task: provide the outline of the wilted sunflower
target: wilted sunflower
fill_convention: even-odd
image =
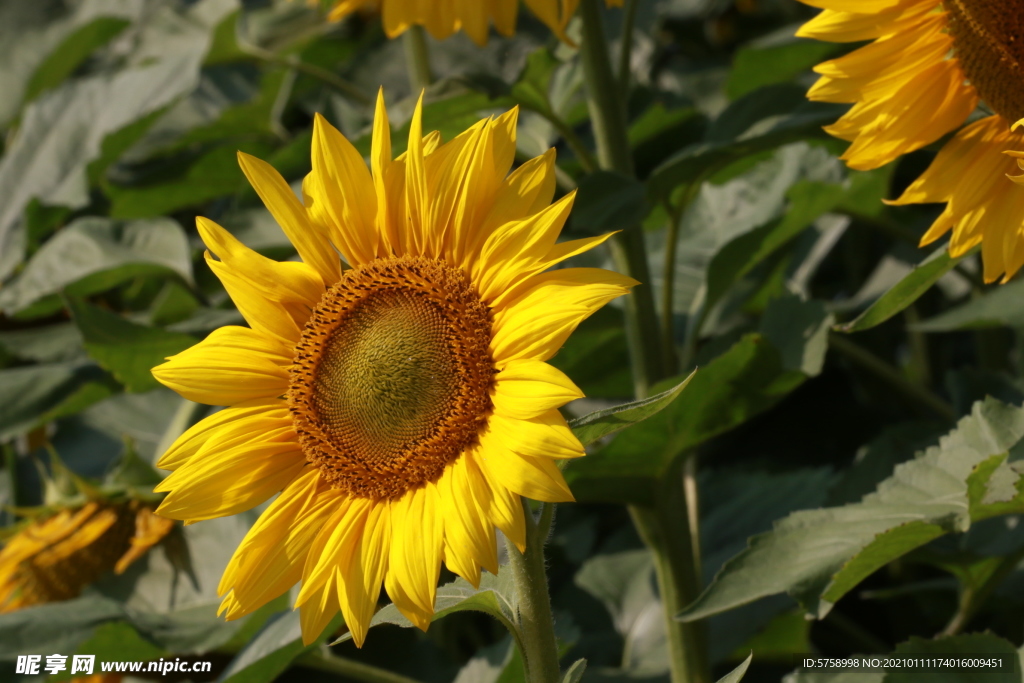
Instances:
[[[981,242],[986,282],[1010,279],[1024,263],[1024,191],[1005,177],[1018,171],[1013,159],[1023,156],[1013,150],[1024,149],[1023,137],[1011,127],[1024,117],[1024,0],[801,0],[824,11],[801,28],[797,35],[834,42],[874,41],[845,56],[816,66],[822,76],[809,93],[810,99],[854,104],[850,111],[826,131],[852,143],[843,157],[853,169],[873,169],[929,144],[961,126],[982,100],[992,113],[962,128],[937,156],[930,167],[894,204],[946,203],[946,209],[922,239],[922,247],[953,229],[949,252],[959,257]]]
[[[423,25],[437,40],[442,40],[461,30],[465,31],[477,45],[486,45],[490,23],[500,34],[512,36],[516,28],[519,0],[340,0],[330,12],[329,19],[337,21],[357,11],[376,8],[381,11],[385,33],[392,38],[401,34],[411,25]],[[561,38],[566,39],[565,30],[580,0],[523,0],[533,13]],[[608,6],[622,6],[624,0],[606,0]]]
[[[195,402],[229,406],[184,433],[157,465],[174,471],[157,489],[169,492],[157,513],[184,520],[202,520],[247,510],[282,491],[249,532],[226,569],[220,587],[227,618],[243,617],[302,581],[298,597],[304,640],[313,641],[340,608],[357,644],[362,644],[383,582],[393,603],[421,629],[430,624],[440,563],[477,585],[481,567],[497,572],[495,526],[522,549],[526,540],[520,495],[543,501],[572,500],[555,459],[581,456],[583,449],[556,408],[583,394],[564,374],[546,363],[583,319],[635,283],[627,278],[594,268],[547,269],[606,240],[607,236],[555,244],[574,199],[571,195],[551,205],[555,185],[553,150],[508,174],[515,152],[516,111],[482,121],[444,145],[436,132],[423,137],[419,104],[412,119],[407,152],[393,160],[388,116],[379,98],[374,125],[370,172],[358,151],[319,115],[314,124],[311,172],[303,182],[304,206],[273,167],[250,156],[239,155],[245,173],[304,261],[277,263],[249,250],[214,222],[200,218],[197,226],[212,254],[206,258],[252,328],[225,327],[153,371],[159,381]]]
[[[79,595],[83,589],[110,569],[119,574],[165,537],[173,527],[173,521],[154,515],[152,507],[139,502],[115,503],[93,501],[76,508],[67,508],[32,521],[13,535],[0,551],[0,614],[30,606],[69,599]]]

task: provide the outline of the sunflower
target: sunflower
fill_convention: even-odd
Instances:
[[[1024,263],[1024,190],[1005,178],[1017,170],[1015,149],[1024,149],[1024,140],[1012,125],[1024,117],[1024,40],[1024,0],[801,0],[824,10],[799,30],[799,36],[835,42],[873,41],[845,56],[818,65],[815,70],[822,76],[807,95],[814,100],[854,104],[847,114],[825,130],[852,143],[842,158],[854,169],[875,169],[957,130],[926,171],[892,204],[945,203],[946,208],[922,239],[922,247],[952,230],[949,253],[957,258],[981,243],[986,283],[1011,278]],[[960,128],[982,101],[987,114]]]
[[[299,252],[302,262],[273,262],[248,249],[215,223],[200,217],[197,228],[210,251],[206,258],[251,327],[218,328],[205,340],[153,370],[157,379],[193,402],[229,406],[186,431],[157,464],[173,471],[157,489],[168,493],[157,513],[181,520],[198,521],[245,511],[281,492],[248,533],[225,570],[220,587],[223,611],[230,620],[248,614],[302,581],[297,600],[305,642],[312,642],[339,610],[361,646],[383,584],[396,607],[422,630],[431,620],[441,562],[477,586],[482,568],[497,573],[496,527],[522,550],[526,541],[521,495],[546,502],[573,499],[555,461],[584,454],[557,408],[583,394],[563,373],[546,363],[583,319],[636,283],[629,278],[595,268],[547,269],[606,240],[608,235],[555,244],[573,203],[572,194],[552,204],[555,183],[553,150],[508,174],[515,153],[516,110],[482,121],[444,145],[437,133],[422,135],[422,100],[412,118],[407,152],[393,159],[388,118],[381,96],[374,121],[370,170],[354,147],[319,115],[314,124],[311,173],[304,179],[302,204],[271,165],[240,153],[244,173]]]
[[[121,503],[93,501],[76,508],[66,508],[32,521],[13,535],[0,552],[0,614],[30,606],[75,598],[88,585],[110,569],[119,574],[169,534],[174,524],[171,520],[155,515],[152,507],[136,501]]]
[[[487,44],[489,27],[492,23],[499,33],[511,37],[515,32],[519,0],[339,0],[328,15],[331,20],[337,21],[357,11],[379,9],[382,15],[385,33],[392,38],[401,34],[411,25],[423,25],[437,40],[443,40],[462,29],[480,46]],[[563,40],[568,40],[565,31],[580,0],[523,0],[533,13]],[[605,0],[608,6],[622,6],[624,0]]]

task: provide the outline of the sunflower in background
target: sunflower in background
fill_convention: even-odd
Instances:
[[[1012,129],[1024,116],[1024,0],[800,0],[823,11],[799,30],[798,36],[833,42],[874,41],[843,57],[820,64],[814,69],[822,76],[807,95],[813,100],[854,104],[848,113],[825,130],[852,143],[842,158],[855,170],[875,169],[961,128],[939,153],[930,167],[892,204],[945,203],[947,207],[920,241],[923,247],[952,230],[949,253],[957,258],[981,243],[985,282],[1008,281],[1024,264],[1024,189],[1006,178],[1020,173],[1015,159],[1023,158],[1024,136]],[[988,114],[960,128],[982,102]]]
[[[208,261],[251,327],[224,327],[152,371],[160,381],[193,402],[229,406],[186,431],[157,464],[173,471],[156,489],[168,493],[157,514],[194,522],[245,511],[281,492],[248,533],[226,569],[219,587],[228,619],[247,615],[302,581],[298,597],[304,641],[313,642],[340,609],[357,645],[362,645],[383,584],[396,607],[422,630],[432,618],[441,562],[475,585],[483,568],[497,573],[496,527],[522,550],[526,541],[522,496],[548,502],[573,499],[555,461],[585,454],[557,408],[583,394],[565,375],[547,363],[581,321],[636,282],[598,268],[548,269],[603,242],[608,236],[555,243],[573,203],[572,194],[552,204],[555,183],[554,150],[509,172],[515,153],[517,111],[482,121],[444,145],[437,133],[422,134],[422,99],[413,115],[407,151],[393,159],[388,117],[381,96],[375,116],[370,172],[360,152],[319,115],[315,120],[311,172],[303,182],[304,206],[281,176],[267,163],[240,153],[241,167],[304,261],[277,263],[250,250],[209,219],[197,219]]]
[[[75,598],[89,585],[111,570],[119,574],[174,532],[175,523],[154,513],[158,501],[149,490],[161,477],[128,443],[115,466],[101,483],[83,479],[68,469],[44,438],[40,445],[50,450],[49,470],[37,462],[43,486],[44,502],[39,507],[13,509],[24,520],[0,532],[4,542],[0,552],[0,614],[28,607]]]
[[[519,4],[519,0],[339,0],[330,11],[329,18],[335,22],[359,10],[380,9],[386,34],[393,38],[403,33],[412,25],[423,25],[437,40],[442,40],[461,30],[466,32],[473,41],[482,46],[487,43],[490,24],[502,35],[511,36],[515,33]],[[562,40],[568,40],[565,31],[580,0],[523,0],[528,8]],[[606,0],[608,6],[622,6],[624,0]]]
[[[0,614],[31,606],[70,599],[79,596],[83,589],[109,571],[120,574],[168,535],[174,527],[173,521],[154,515],[154,505],[136,501],[116,502],[94,500],[78,506],[61,507],[54,512],[50,506],[14,533],[0,551]]]

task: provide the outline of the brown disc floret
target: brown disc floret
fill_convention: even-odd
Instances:
[[[953,36],[956,56],[969,80],[984,101],[998,114],[1012,124],[1024,117],[1024,52],[1024,0],[945,0],[944,5],[950,15],[950,31]]]
[[[479,299],[461,271],[436,260],[402,257],[377,260],[346,272],[340,281],[326,292],[304,328],[292,368],[288,402],[303,451],[310,463],[319,468],[331,485],[353,496],[376,499],[395,499],[414,488],[438,479],[446,467],[473,443],[491,411],[490,391],[495,371],[489,350],[491,323],[489,310]]]

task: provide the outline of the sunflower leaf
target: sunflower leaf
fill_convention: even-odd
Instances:
[[[1016,464],[1006,464],[1007,452],[1024,436],[1024,409],[991,399],[975,404],[972,414],[962,419],[956,429],[911,461],[898,465],[892,475],[858,503],[837,507],[796,512],[777,522],[773,530],[750,539],[747,549],[727,562],[704,593],[678,616],[687,621],[711,616],[770,595],[786,592],[799,601],[810,615],[823,619],[839,599],[872,573],[897,558],[945,534],[966,531],[973,522],[999,515],[1024,512],[1024,480]]]
[[[922,332],[949,332],[959,330],[993,328],[1004,326],[1014,328],[1024,327],[1024,280],[1016,280],[999,287],[984,295],[970,300],[965,303],[927,320],[911,325],[911,329]]]
[[[147,391],[159,387],[150,370],[167,358],[195,344],[197,340],[188,335],[135,324],[114,313],[70,297],[65,301],[83,337],[86,350],[103,368],[109,371],[131,392]]]
[[[56,313],[62,306],[58,292],[79,296],[86,296],[112,288],[136,276],[154,275],[175,278],[188,284],[192,279],[191,253],[185,233],[175,221],[166,218],[125,222],[119,222],[97,217],[88,217],[77,220],[62,230],[33,255],[22,272],[7,286],[0,290],[0,307],[10,314],[19,313],[20,317],[34,317]]]
[[[719,679],[718,683],[739,683],[742,679],[748,669],[753,657],[752,651],[743,662],[732,671],[720,679]]]
[[[849,333],[867,330],[877,326],[901,312],[912,304],[943,276],[971,253],[955,258],[951,257],[946,246],[942,246],[926,258],[853,321],[835,326],[835,330]]]
[[[584,446],[593,443],[600,439],[644,420],[661,411],[673,402],[683,391],[693,378],[698,370],[694,370],[690,375],[673,387],[652,397],[593,412],[570,421],[569,426]]]
[[[644,424],[624,432],[603,448],[585,457],[573,460],[565,469],[566,479],[578,501],[650,504],[654,486],[681,453],[733,428],[771,407],[806,380],[807,375],[797,369],[786,367],[784,356],[766,336],[750,333],[695,374],[690,388],[668,407],[649,417]]]

